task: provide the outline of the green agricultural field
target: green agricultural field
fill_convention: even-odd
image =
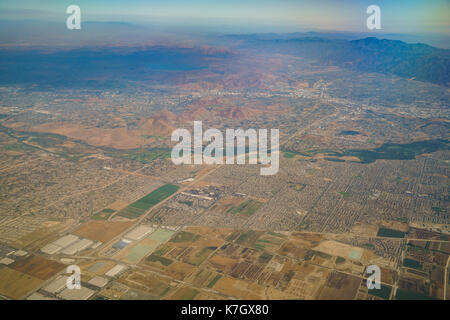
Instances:
[[[131,206],[129,206],[122,210],[120,212],[118,215],[129,219],[136,219],[147,211],[139,208],[135,208],[130,205]]]
[[[427,248],[423,248],[418,246],[415,246],[410,243],[407,247],[407,252],[410,253],[422,255],[427,253],[428,249]]]
[[[405,237],[405,233],[401,231],[398,230],[381,227],[378,231],[377,236],[382,237],[400,238],[404,238]]]
[[[389,286],[381,284],[381,288],[379,289],[369,289],[368,292],[370,294],[387,300],[388,299],[389,299],[391,291],[392,288]]]
[[[284,157],[287,158],[291,159],[295,157],[295,154],[288,152],[284,152]]]
[[[222,276],[219,274],[217,275],[216,275],[212,281],[207,285],[208,288],[212,288]]]
[[[436,300],[436,299],[424,294],[419,293],[410,291],[403,290],[401,289],[397,289],[396,298],[396,300]]]
[[[143,214],[152,207],[173,194],[178,191],[179,187],[171,184],[167,184],[155,190],[149,194],[143,197],[131,204],[121,211],[120,210],[119,216],[131,219],[135,219]]]
[[[266,252],[263,252],[258,258],[258,260],[259,262],[264,264],[269,262],[272,258],[274,256]]]
[[[173,263],[173,261],[169,259],[159,256],[155,254],[151,254],[147,259],[147,261],[154,262],[160,262],[162,265],[167,266],[168,266]]]
[[[155,190],[146,196],[138,200],[132,204],[130,205],[137,208],[141,208],[145,210],[147,210],[161,201],[165,199],[176,192],[179,188],[178,186],[170,184],[167,184]]]
[[[412,259],[406,258],[405,258],[403,262],[403,264],[405,267],[414,268],[412,269],[422,270],[422,264],[418,261]]]
[[[236,240],[236,243],[241,244],[239,245],[252,246],[258,240],[261,235],[261,232],[256,231],[252,230],[250,230],[246,232],[241,234],[240,235]]]
[[[339,256],[336,258],[336,264],[340,264],[345,262],[346,260],[346,259]]]
[[[193,300],[197,295],[199,292],[199,291],[192,288],[180,288],[174,295],[170,297],[170,299],[175,300]]]
[[[274,251],[280,247],[281,245],[285,240],[284,236],[276,233],[271,233],[270,232],[263,234],[253,245],[253,247],[259,250],[263,250]]]

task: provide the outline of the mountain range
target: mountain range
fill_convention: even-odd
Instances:
[[[379,39],[374,37],[369,37],[357,40],[329,39],[317,37],[308,37],[293,39],[262,39],[258,37],[246,37],[239,46],[278,53],[282,53],[315,60],[320,64],[331,65],[358,70],[364,72],[375,72],[385,74],[390,74],[406,78],[412,78],[416,80],[429,82],[441,85],[450,86],[450,50],[437,48],[424,44],[411,44],[396,40]]]

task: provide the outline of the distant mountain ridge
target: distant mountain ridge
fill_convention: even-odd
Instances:
[[[208,84],[220,85],[226,88],[263,87],[267,85],[264,81],[275,81],[271,73],[277,67],[268,65],[274,62],[258,60],[252,65],[255,54],[283,54],[310,59],[323,66],[335,66],[352,69],[360,72],[390,74],[409,79],[424,81],[446,86],[450,86],[450,50],[440,49],[423,44],[410,44],[396,40],[379,39],[372,37],[356,40],[322,38],[317,36],[288,39],[272,39],[277,35],[271,34],[269,38],[256,35],[247,35],[237,38],[226,46],[179,44],[162,45],[156,44],[144,46],[105,46],[83,47],[74,49],[48,48],[41,49],[13,48],[0,49],[0,85],[20,84],[59,87],[119,88],[129,85],[129,80],[148,83],[169,84],[195,84],[191,77],[202,73]],[[266,79],[258,75],[266,74]],[[270,67],[275,68],[269,72]]]
[[[424,44],[410,44],[397,40],[378,39],[374,37],[370,37],[358,40],[326,39],[318,37],[306,37],[295,39],[280,39],[262,40],[258,38],[246,38],[243,45],[273,52],[285,53],[301,57],[313,59],[323,64],[349,68],[364,72],[375,72],[395,75],[401,77],[424,81],[446,86],[450,86],[450,50],[437,48]]]

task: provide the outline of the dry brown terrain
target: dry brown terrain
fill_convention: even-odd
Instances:
[[[48,260],[44,258],[37,256],[32,256],[28,258],[20,261],[19,261],[11,267],[16,270],[36,278],[43,280],[47,280],[60,271],[65,267],[64,265],[55,261]]]
[[[97,241],[103,242],[107,242],[133,225],[133,222],[111,221],[91,221],[82,225],[74,231],[72,233],[75,235]]]

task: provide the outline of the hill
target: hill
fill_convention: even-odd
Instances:
[[[450,86],[450,50],[437,48],[423,44],[409,44],[402,41],[382,39],[371,37],[358,40],[327,39],[316,37],[305,37],[296,39],[278,39],[262,40],[258,38],[247,38],[243,46],[261,50],[265,50],[276,53],[282,53],[315,60],[321,64],[338,66],[353,69],[364,72],[375,72],[424,81],[446,86]]]

